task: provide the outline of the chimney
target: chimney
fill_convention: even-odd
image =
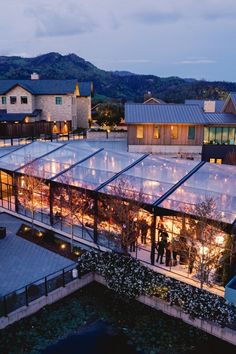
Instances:
[[[39,75],[38,74],[34,72],[34,73],[31,74],[31,80],[39,80]]]
[[[204,112],[209,113],[215,113],[215,103],[217,102],[213,101],[204,101],[204,108],[203,106]]]

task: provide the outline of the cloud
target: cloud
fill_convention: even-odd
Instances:
[[[36,37],[49,37],[70,36],[87,33],[94,31],[98,26],[91,18],[87,12],[78,2],[70,1],[65,2],[60,0],[56,4],[52,1],[48,3],[41,4],[40,12],[37,7],[28,8],[26,11],[26,15],[35,17],[36,23]]]
[[[145,12],[139,13],[132,15],[132,18],[137,22],[149,25],[151,24],[155,24],[170,23],[177,22],[182,17],[180,13],[174,12],[158,12],[160,11],[154,12],[156,11],[152,12],[151,11],[149,12]]]
[[[215,64],[216,62],[215,60],[207,59],[186,59],[188,60],[183,60],[176,63],[176,64],[183,65],[194,65]]]

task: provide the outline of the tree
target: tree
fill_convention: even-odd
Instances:
[[[107,237],[114,237],[115,233],[119,235],[119,241],[121,245],[122,249],[125,254],[128,254],[129,247],[133,244],[136,244],[139,236],[140,226],[140,218],[139,214],[141,209],[140,205],[144,200],[144,196],[142,190],[138,191],[134,190],[133,187],[129,181],[123,178],[120,178],[117,183],[112,186],[111,196],[107,194],[100,197],[99,216],[100,221],[105,220],[111,225],[112,225],[115,231],[112,233],[108,232],[106,233]]]
[[[122,104],[114,103],[108,103],[104,104],[100,104],[97,109],[96,112],[95,118],[97,119],[97,123],[101,126],[107,126],[111,128],[119,124],[121,120],[124,115],[124,109]]]
[[[202,289],[204,283],[211,284],[215,275],[216,270],[220,265],[220,259],[222,258],[226,243],[226,234],[222,229],[221,216],[218,210],[216,201],[211,197],[207,197],[189,209],[184,211],[191,214],[195,217],[189,218],[189,222],[188,229],[184,226],[181,232],[182,241],[186,244],[180,244],[180,248],[186,249],[188,253],[187,258],[190,273],[194,268],[196,277],[200,280],[201,287]],[[185,218],[184,214],[182,218]]]
[[[44,171],[40,170],[40,166],[39,161],[37,160],[30,162],[32,160],[29,156],[26,163],[24,167],[24,174],[18,178],[17,191],[18,189],[18,201],[22,204],[24,208],[29,210],[31,214],[31,222],[32,232],[33,234],[35,215],[37,210],[42,210],[42,207],[49,211],[49,187],[45,184]],[[38,176],[40,171],[40,177],[33,177],[36,175],[36,171]]]
[[[74,179],[71,171],[68,171],[65,175],[61,175],[59,179],[60,181],[56,186],[54,192],[55,193],[54,200],[54,204],[55,220],[58,216],[68,222],[71,228],[71,252],[73,252],[74,235],[73,231],[74,225],[78,225],[77,224],[83,228],[91,238],[94,242],[93,234],[87,228],[94,228],[94,216],[93,210],[94,204],[86,189],[78,190],[73,187],[73,183]],[[86,221],[83,219],[86,218]]]

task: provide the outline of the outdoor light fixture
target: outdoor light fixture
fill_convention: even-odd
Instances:
[[[205,255],[208,253],[208,247],[204,246],[201,246],[200,249],[200,255],[204,256]]]
[[[61,244],[60,248],[61,246],[61,249],[65,249],[66,248],[66,244]]]

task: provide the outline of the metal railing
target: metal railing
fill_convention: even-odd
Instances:
[[[53,273],[50,274],[31,283],[30,283],[23,287],[6,294],[0,298],[0,316],[6,316],[12,312],[22,307],[27,306],[33,301],[37,300],[43,296],[46,296],[53,291],[61,287],[65,287],[69,283],[76,279],[78,277],[73,276],[73,271],[76,267],[76,263],[73,264]]]

